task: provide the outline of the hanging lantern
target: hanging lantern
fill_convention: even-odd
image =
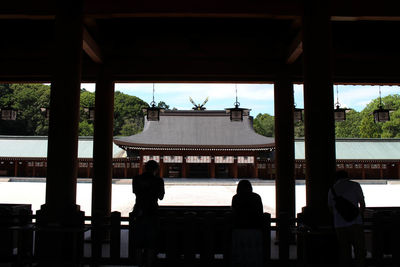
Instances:
[[[337,121],[345,121],[346,119],[346,113],[351,109],[344,108],[340,108],[341,104],[340,104],[338,95],[339,95],[338,89],[338,85],[336,85],[337,97],[337,102],[335,103],[334,116],[334,120]]]
[[[340,108],[340,106],[341,105],[337,104],[335,109],[334,110],[334,117],[335,121],[345,121],[346,119],[346,114],[348,110],[350,110],[351,109],[344,108]]]
[[[95,108],[93,107],[85,107],[84,110],[87,114],[88,118],[88,120],[94,120],[95,116]]]
[[[240,104],[238,101],[237,92],[237,85],[235,85],[236,97],[236,101],[234,104],[235,107],[233,108],[229,108],[225,109],[226,111],[226,112],[230,114],[230,120],[233,121],[243,121],[243,116],[248,115],[250,110],[245,108],[239,108]]]
[[[50,115],[50,109],[45,107],[41,107],[40,109],[43,116],[47,119],[49,119]]]
[[[2,108],[1,111],[1,119],[4,120],[16,120],[17,114],[17,110],[15,110],[11,108]]]
[[[390,121],[390,114],[389,114],[391,110],[387,109],[384,109],[382,105],[381,96],[381,89],[379,85],[379,107],[378,109],[373,111],[374,119],[375,123],[379,122],[383,122]]]
[[[162,109],[156,106],[156,104],[154,100],[155,86],[153,83],[153,99],[151,103],[150,102],[150,107],[149,107],[145,109],[144,108],[144,112],[146,112],[146,116],[148,121],[159,121],[160,119],[160,112],[161,112],[165,109]]]
[[[379,109],[373,111],[374,119],[375,123],[379,122],[383,122],[390,121],[390,114],[389,116],[390,110],[386,109],[383,109],[382,105],[381,107],[380,105]]]
[[[303,109],[297,108],[295,107],[293,111],[294,121],[294,122],[303,121]]]

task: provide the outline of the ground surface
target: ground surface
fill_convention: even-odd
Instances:
[[[184,179],[165,179],[166,190],[165,199],[159,202],[160,205],[230,205],[232,197],[235,193],[238,180],[194,179],[196,180]],[[21,178],[16,179],[2,178],[0,181],[0,203],[23,203],[32,204],[32,208],[35,213],[45,201],[45,184],[44,179],[35,179]],[[400,181],[388,181],[384,180],[374,181],[365,181],[360,181],[364,193],[367,206],[373,207],[386,206],[400,206]],[[131,191],[131,185],[129,180],[114,180],[112,187],[112,210],[121,212],[123,216],[127,216],[134,204],[135,198]],[[262,197],[265,212],[271,213],[272,217],[275,217],[275,185],[273,181],[251,180],[253,185],[253,190]],[[85,211],[86,215],[90,215],[91,209],[91,183],[87,180],[79,180],[77,187],[77,204],[81,205],[81,210]],[[297,212],[301,212],[301,207],[305,206],[305,186],[303,181],[298,181],[296,187],[296,208]]]

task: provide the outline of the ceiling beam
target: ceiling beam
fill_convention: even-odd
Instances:
[[[86,28],[84,28],[83,35],[83,49],[90,58],[96,63],[101,63],[103,62],[103,58],[100,47],[98,45],[96,42],[89,33]]]
[[[303,51],[302,42],[302,37],[301,30],[296,36],[289,48],[288,56],[286,62],[288,64],[293,64],[299,58]]]

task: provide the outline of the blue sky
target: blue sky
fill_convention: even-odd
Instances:
[[[207,83],[203,84],[195,83],[155,83],[155,102],[163,101],[172,107],[182,110],[193,108],[188,98],[191,97],[197,103],[202,103],[209,96],[209,100],[206,106],[207,110],[222,109],[232,107],[235,101],[235,84],[229,84]],[[252,109],[251,115],[255,116],[259,113],[263,113],[274,114],[274,103],[273,84],[237,84],[238,94],[238,99],[240,103],[240,107]],[[347,107],[360,111],[373,99],[379,97],[379,90],[378,86],[357,85],[339,85],[339,101],[342,107]],[[130,95],[134,95],[149,103],[152,101],[152,92],[153,84],[149,83],[117,83],[114,89]],[[294,92],[296,107],[303,108],[303,90],[302,85],[294,85]],[[382,96],[393,94],[400,94],[400,87],[396,86],[381,86]],[[81,88],[85,88],[90,91],[94,91],[94,84],[82,84]],[[336,102],[336,85],[334,91],[335,97],[334,102]]]

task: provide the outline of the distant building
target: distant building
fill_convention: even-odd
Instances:
[[[274,140],[269,138],[258,139],[259,135],[255,134],[251,126],[251,118],[247,117],[241,122],[230,122],[229,117],[221,117],[219,122],[211,116],[212,112],[208,111],[207,115],[200,118],[203,126],[198,129],[189,122],[185,121],[186,128],[191,134],[191,138],[185,138],[177,134],[178,128],[168,128],[169,134],[165,132],[152,145],[139,141],[155,138],[157,131],[153,131],[154,135],[143,135],[151,129],[163,126],[163,119],[172,120],[180,116],[162,116],[160,122],[152,122],[145,127],[143,133],[129,137],[116,138],[113,147],[113,178],[129,178],[139,173],[143,163],[151,158],[160,162],[163,166],[163,177],[210,177],[215,167],[215,177],[234,177],[234,168],[237,164],[237,176],[252,178],[257,176],[262,179],[275,179],[275,173],[273,154],[273,143],[257,143],[257,140]],[[350,177],[360,179],[400,179],[400,139],[336,139],[336,147],[337,169],[343,169],[349,172]],[[17,177],[45,177],[47,165],[47,137],[33,136],[0,136],[0,176]],[[78,178],[92,177],[92,161],[93,137],[80,137],[78,148]],[[295,139],[295,174],[297,179],[305,179],[305,148],[303,139]],[[244,140],[241,147],[232,146],[234,140],[242,140],[242,133],[250,136],[249,140]],[[196,146],[190,143],[204,134],[209,136]],[[179,150],[176,144],[166,142],[177,136],[178,143],[187,143],[185,147],[181,144]],[[226,133],[228,129],[231,135],[223,137],[222,133]],[[212,117],[212,123],[205,122]],[[234,127],[244,127],[240,131]],[[216,142],[223,144],[217,147]]]
[[[272,158],[274,147],[274,139],[257,134],[253,128],[252,120],[247,111],[243,116],[243,121],[231,121],[230,116],[226,111],[198,110],[169,110],[161,113],[159,121],[145,121],[144,129],[141,133],[127,137],[115,138],[114,143],[128,152],[128,157],[139,160],[141,166],[150,159],[155,160],[160,163],[160,175],[167,177],[210,178],[221,178],[230,177],[234,178],[251,177],[255,178],[268,176],[266,169],[265,162]]]

